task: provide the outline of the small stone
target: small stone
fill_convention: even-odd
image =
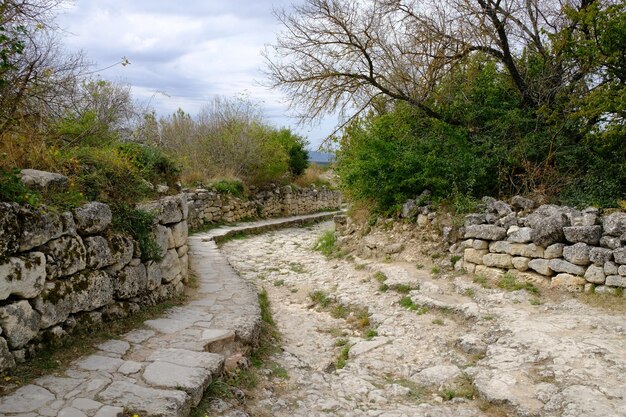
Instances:
[[[117,371],[120,366],[125,362],[118,358],[114,358],[97,355],[91,355],[82,359],[75,363],[78,368],[89,371],[98,371],[113,372]]]
[[[614,250],[613,254],[615,263],[620,264],[626,264],[626,247],[622,248],[621,248]]]
[[[589,258],[592,263],[597,266],[603,266],[607,262],[612,261],[613,257],[613,251],[609,249],[597,247],[591,247],[589,254]]]
[[[478,239],[472,240],[472,243],[471,247],[476,250],[487,250],[489,247],[489,242],[487,241],[482,240]]]
[[[626,286],[626,276],[616,275],[612,275],[606,277],[605,285],[613,287],[618,287],[625,288]]]
[[[67,190],[69,185],[68,177],[60,174],[32,169],[23,169],[20,173],[21,180],[26,186],[45,191],[50,191],[63,192]]]
[[[547,259],[554,259],[559,258],[563,256],[563,250],[565,246],[565,245],[561,243],[557,243],[547,247],[544,252],[544,258]]]
[[[487,350],[487,345],[481,338],[476,335],[472,334],[467,334],[460,337],[457,343],[462,350],[468,354],[473,355],[477,355],[484,354]]]
[[[512,263],[515,269],[516,269],[523,272],[528,270],[529,268],[529,263],[531,260],[530,258],[522,257],[515,257],[512,259]]]
[[[124,375],[129,375],[134,374],[142,370],[143,366],[143,364],[139,362],[131,361],[126,361],[119,367],[118,372]]]
[[[579,275],[583,275],[586,269],[578,265],[573,264],[567,261],[559,259],[551,259],[548,264],[551,269],[556,272],[561,272],[566,274]]]
[[[563,229],[565,237],[568,242],[577,243],[579,242],[594,245],[598,245],[602,234],[602,226],[597,226],[578,226],[564,227]]]
[[[486,222],[486,218],[484,214],[477,214],[476,213],[472,214],[466,215],[464,225],[466,227],[474,225],[478,225],[485,224]]]
[[[27,385],[20,388],[15,392],[0,399],[0,413],[26,413],[34,411],[51,403],[57,398],[49,391],[43,388],[33,385]]]
[[[495,241],[504,239],[506,236],[506,229],[493,225],[471,225],[466,227],[465,238],[475,238],[479,239]]]
[[[611,261],[606,261],[603,267],[605,275],[617,275],[618,273],[618,265]]]
[[[19,250],[23,252],[44,244],[63,235],[64,231],[63,222],[60,215],[51,211],[46,211],[42,208],[37,210],[23,207],[20,207],[17,213],[21,226],[21,234]]]
[[[528,227],[511,226],[507,232],[507,241],[514,243],[528,243],[532,241],[531,237],[532,229]]]
[[[8,370],[14,367],[16,363],[15,358],[12,354],[8,347],[6,340],[2,337],[0,337],[0,371]]]
[[[509,269],[513,267],[512,260],[512,256],[507,254],[500,254],[490,253],[483,256],[483,264],[489,267],[494,267],[506,269]]]
[[[527,217],[529,225],[532,229],[531,236],[533,243],[538,245],[544,247],[560,242],[564,239],[563,228],[564,227],[569,225],[569,221],[564,213],[561,213],[546,217],[540,216],[534,216],[535,213]]]
[[[77,230],[81,234],[94,234],[102,231],[108,227],[112,220],[112,213],[110,207],[106,204],[98,202],[90,202],[74,210],[73,212]]]
[[[591,283],[598,284],[604,284],[606,276],[602,267],[594,266],[596,265],[590,265],[586,272],[584,276],[587,281]]]
[[[522,197],[522,196],[517,195],[511,198],[511,205],[514,209],[519,210],[531,210],[536,207],[536,203],[534,201],[527,198]]]
[[[599,294],[605,294],[616,295],[618,291],[618,288],[614,287],[610,287],[605,285],[599,285],[601,286],[596,286],[593,290],[594,293]]]
[[[95,347],[98,349],[105,352],[114,353],[120,355],[124,355],[130,349],[130,345],[128,342],[120,340],[109,340],[99,344]]]
[[[577,243],[572,246],[568,246],[564,247],[563,252],[563,256],[567,261],[577,265],[585,266],[590,264],[590,248],[587,244],[583,243]]]
[[[190,395],[194,405],[199,403],[205,390],[212,380],[211,374],[208,370],[201,368],[192,368],[178,365],[166,362],[155,362],[148,365],[143,372],[143,379],[150,385],[154,387],[177,389],[182,389]]]
[[[621,245],[621,240],[619,237],[603,236],[600,240],[600,246],[605,247],[611,249],[616,249],[620,247]]]
[[[31,252],[24,256],[16,257],[11,257],[5,260],[0,259],[0,300],[5,300],[11,295],[16,295],[25,298],[34,298],[43,290],[46,274],[46,260],[44,254],[39,252]]]
[[[581,292],[584,288],[585,283],[586,283],[585,279],[567,273],[559,274],[552,278],[551,284],[551,288],[559,288],[564,289],[571,292]]]
[[[549,265],[550,260],[540,259],[534,259],[528,262],[528,267],[532,269],[542,275],[547,276],[552,276],[554,272]]]
[[[471,263],[481,265],[483,264],[483,256],[489,253],[487,250],[466,249],[464,252],[464,260]]]
[[[604,233],[611,236],[620,236],[624,233],[626,233],[626,213],[620,212],[616,212],[604,217],[603,221]]]
[[[4,334],[11,349],[18,349],[24,346],[38,334],[40,326],[40,316],[31,306],[28,301],[23,300],[16,303],[9,304],[0,308],[0,323]]]

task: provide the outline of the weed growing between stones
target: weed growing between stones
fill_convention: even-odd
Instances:
[[[521,282],[516,279],[512,274],[506,273],[499,278],[496,284],[498,287],[507,291],[526,290],[531,293],[538,294],[539,290],[536,286],[531,283],[527,282]]]
[[[289,265],[290,270],[296,273],[303,273],[307,272],[307,271],[303,264],[298,262],[290,262]]]
[[[343,369],[346,365],[351,347],[350,345],[345,345],[347,346],[344,346],[339,355],[335,363],[335,368],[338,369]]]
[[[424,306],[420,306],[414,303],[412,299],[408,296],[406,296],[399,300],[399,305],[404,308],[410,311],[415,311],[417,315],[421,315],[425,314],[429,311],[428,307]]]
[[[475,387],[471,378],[468,374],[464,373],[457,377],[452,385],[445,387],[439,392],[439,396],[443,398],[445,401],[449,401],[453,399],[458,397],[467,399],[472,400],[478,397],[478,393]]]
[[[335,250],[336,238],[333,230],[327,230],[319,237],[314,247],[314,250],[319,251],[327,257],[331,257],[331,256]]]

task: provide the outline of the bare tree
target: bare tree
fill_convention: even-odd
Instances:
[[[576,83],[589,76],[589,69],[577,62],[568,61],[559,46],[551,43],[552,36],[565,30],[585,30],[567,18],[566,9],[579,11],[593,4],[616,3],[610,0],[305,0],[304,4],[296,6],[290,11],[280,10],[276,14],[284,28],[273,45],[268,46],[264,52],[270,85],[285,92],[290,99],[292,107],[304,119],[315,119],[336,111],[345,116],[358,114],[378,100],[402,100],[420,109],[427,115],[454,124],[459,123],[437,112],[432,104],[437,87],[444,76],[454,67],[473,54],[484,54],[497,61],[510,77],[520,95],[523,106],[533,109],[550,103],[558,93],[579,88]],[[529,75],[526,63],[529,57],[540,61],[540,73]]]

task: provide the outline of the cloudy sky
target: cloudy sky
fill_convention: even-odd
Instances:
[[[325,136],[333,131],[334,121],[329,118],[316,127],[299,127],[296,120],[288,114],[285,97],[260,85],[264,78],[262,73],[263,61],[260,53],[264,45],[273,42],[280,27],[272,13],[274,8],[289,7],[294,0],[74,0],[73,4],[64,8],[59,17],[59,23],[66,33],[65,42],[69,50],[83,50],[97,68],[105,68],[120,61],[124,56],[131,62],[128,66],[116,65],[99,73],[102,78],[132,84],[134,96],[142,103],[147,103],[161,115],[169,114],[180,108],[193,115],[216,94],[232,97],[243,95],[262,102],[268,119],[273,125],[290,127],[307,137],[315,149]]]

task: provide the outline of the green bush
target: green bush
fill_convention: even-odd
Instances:
[[[160,149],[152,146],[140,144],[132,142],[126,142],[117,146],[121,154],[127,157],[143,178],[153,183],[163,183],[172,185],[176,182],[181,171],[177,164]]]
[[[135,238],[138,242],[141,253],[141,259],[145,261],[150,260],[161,260],[159,247],[157,246],[152,229],[154,221],[154,217],[151,213],[141,210],[135,208],[126,204],[118,204],[111,205],[113,216],[113,227],[120,231],[126,232]]]
[[[10,171],[6,171],[0,168],[0,202],[14,202],[22,204],[26,204],[37,205],[40,200],[39,194],[27,188],[22,182],[19,176],[19,170],[15,169]]]
[[[211,186],[218,192],[232,195],[236,197],[244,197],[244,186],[242,182],[237,180],[221,180],[216,182],[211,183]]]

